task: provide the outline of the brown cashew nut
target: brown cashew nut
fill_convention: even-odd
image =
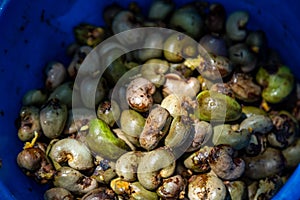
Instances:
[[[156,89],[153,83],[152,83],[148,80],[144,78],[137,78],[133,80],[132,80],[129,84],[126,91],[126,98],[129,106],[133,109],[140,112],[145,112],[149,110],[153,104],[153,100],[152,96],[154,93]]]
[[[218,145],[213,148],[210,152],[209,159],[209,163],[211,168],[216,175],[222,179],[227,180],[234,180],[240,177],[241,177],[245,170],[245,162],[240,158],[233,158],[234,150],[228,145]]]
[[[141,132],[139,140],[141,147],[142,147],[147,150],[151,150],[155,148],[158,144],[159,142],[166,134],[171,122],[171,118],[169,112],[164,108],[159,105],[155,105],[155,106],[150,112],[146,120],[145,125],[142,132]]]

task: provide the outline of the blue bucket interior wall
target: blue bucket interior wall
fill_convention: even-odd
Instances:
[[[43,193],[47,187],[39,185],[24,175],[16,164],[16,156],[22,149],[23,144],[18,140],[17,133],[14,123],[20,109],[22,97],[27,90],[44,86],[42,72],[44,66],[48,61],[57,60],[67,64],[71,60],[65,55],[66,46],[73,41],[72,28],[80,22],[87,22],[98,25],[103,25],[101,12],[105,6],[111,3],[111,1],[86,0],[50,1],[1,0],[0,5],[0,98],[0,157],[2,161],[2,167],[0,171],[0,199],[42,199]],[[293,0],[288,1],[280,0],[263,0],[259,1],[253,0],[219,0],[225,7],[228,12],[240,9],[248,11],[251,15],[248,27],[255,30],[261,29],[266,32],[270,46],[278,51],[282,57],[285,64],[291,67],[294,73],[299,78],[298,66],[300,62],[300,31],[299,26],[300,22],[299,1]],[[300,192],[296,189],[300,182],[298,169],[294,175],[278,195],[276,199],[300,199]],[[145,12],[151,1],[138,0]],[[130,1],[123,0],[118,3],[126,7]],[[177,0],[178,6],[188,1]]]

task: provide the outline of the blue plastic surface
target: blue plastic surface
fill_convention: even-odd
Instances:
[[[41,199],[46,186],[40,186],[23,174],[17,166],[15,160],[23,145],[17,138],[17,131],[14,125],[14,121],[19,111],[22,97],[27,90],[43,86],[42,68],[49,60],[58,60],[66,64],[70,61],[65,54],[65,47],[74,40],[71,28],[81,22],[87,22],[99,25],[103,24],[101,12],[105,6],[111,3],[111,1],[87,0],[68,0],[62,1],[50,0],[46,1],[6,0],[0,0],[0,104],[0,157],[3,163],[0,172],[0,199]],[[270,46],[278,50],[285,63],[290,66],[295,74],[300,78],[300,73],[298,67],[300,63],[300,31],[299,27],[300,17],[300,1],[272,0],[274,1],[264,0],[259,1],[253,0],[219,0],[218,2],[224,4],[228,12],[240,9],[248,11],[251,15],[249,28],[266,30]],[[300,167],[274,199],[300,199],[300,191],[298,187],[300,183]],[[145,11],[150,1],[134,0],[142,3]],[[123,0],[119,3],[124,6],[128,5],[129,0]],[[175,1],[181,4],[188,1]]]

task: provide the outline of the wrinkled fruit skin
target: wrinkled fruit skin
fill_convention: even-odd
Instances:
[[[243,159],[234,157],[234,151],[232,147],[228,145],[221,144],[212,148],[209,155],[209,163],[211,168],[216,175],[220,178],[224,180],[234,180],[242,176],[245,170],[245,163]]]
[[[153,104],[153,100],[152,95],[153,95],[155,91],[155,87],[151,82],[144,78],[137,78],[130,82],[130,83],[127,88],[126,94],[126,98],[129,106],[135,110],[138,111],[144,112],[149,110]]]

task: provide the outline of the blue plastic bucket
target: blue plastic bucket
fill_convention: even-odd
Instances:
[[[2,167],[0,171],[0,199],[42,199],[46,186],[39,185],[23,174],[16,164],[16,156],[21,150],[23,145],[18,139],[14,121],[18,114],[21,104],[22,97],[27,90],[43,86],[42,69],[46,62],[53,60],[59,60],[66,64],[70,61],[65,54],[66,45],[70,44],[74,39],[71,31],[74,26],[83,21],[99,25],[103,24],[101,12],[105,6],[112,3],[111,1],[87,0],[50,1],[0,0],[0,94],[0,157],[2,161]],[[300,1],[292,0],[288,1],[280,0],[263,0],[259,1],[253,0],[219,0],[229,12],[239,9],[247,10],[251,15],[249,29],[263,29],[266,33],[270,46],[278,51],[282,57],[285,64],[291,67],[294,73],[300,78],[298,67],[300,63],[300,27]],[[281,190],[274,199],[300,199],[300,168],[298,168],[288,182]],[[151,1],[134,0],[141,4],[144,11],[148,8]],[[131,1],[123,0],[118,2],[125,7]],[[188,1],[177,0],[178,5]]]

